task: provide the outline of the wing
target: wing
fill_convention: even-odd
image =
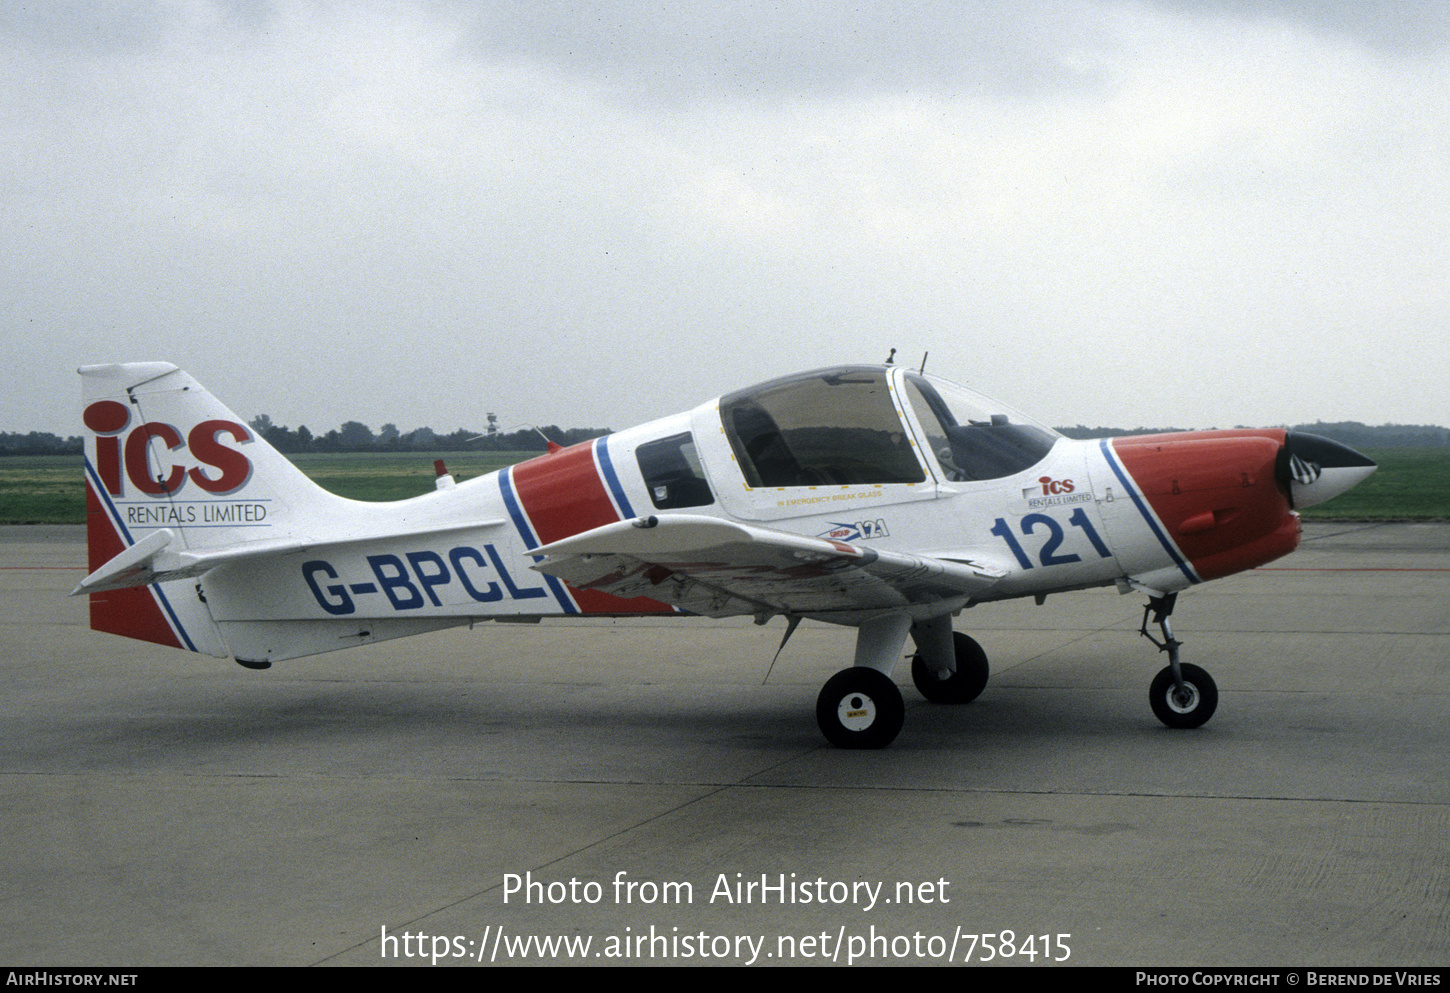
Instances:
[[[580,588],[596,589],[622,597],[648,596],[694,613],[715,616],[746,614],[815,614],[900,608],[937,602],[951,610],[991,588],[1007,571],[982,561],[942,558],[868,548],[700,516],[672,515],[612,523],[534,550],[546,558],[532,567]]]

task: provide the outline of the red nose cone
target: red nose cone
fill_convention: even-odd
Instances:
[[[1201,580],[1209,580],[1261,565],[1294,551],[1299,541],[1299,519],[1292,511],[1288,490],[1279,484],[1276,471],[1285,437],[1284,431],[1210,431],[1118,438],[1112,446],[1175,544]]]

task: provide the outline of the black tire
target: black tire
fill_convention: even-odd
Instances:
[[[860,749],[885,747],[895,739],[904,724],[904,703],[900,691],[892,680],[877,670],[865,667],[852,667],[839,672],[825,684],[818,697],[816,712],[819,727],[828,741],[836,747]]]
[[[1215,712],[1218,700],[1218,693],[1215,682],[1205,670],[1192,664],[1180,664],[1180,669],[1188,694],[1188,700],[1178,700],[1171,667],[1166,667],[1156,675],[1150,687],[1150,703],[1155,716],[1169,728],[1196,728],[1207,722]]]
[[[987,685],[990,673],[988,661],[984,651],[975,640],[960,632],[953,632],[956,669],[945,678],[926,665],[919,653],[913,655],[911,670],[913,681],[917,688],[928,701],[935,703],[963,704],[974,700]]]

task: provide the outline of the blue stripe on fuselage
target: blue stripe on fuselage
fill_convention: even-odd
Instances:
[[[512,481],[513,466],[498,472],[500,487],[505,506],[516,527],[526,549],[531,550],[540,546],[531,525],[518,502]],[[565,614],[577,614],[579,610],[559,579],[549,574],[541,574],[547,585]]]
[[[1116,458],[1108,439],[1102,439],[1100,445],[1106,460],[1128,493],[1149,528],[1176,565],[1190,582],[1196,584],[1201,582],[1189,565],[1183,559],[1176,548],[1160,527],[1149,507],[1145,503],[1133,482]]]
[[[608,450],[608,437],[596,439],[594,448],[603,479],[614,500],[622,519],[629,519],[635,516],[632,507],[625,494],[619,478],[614,468]]]

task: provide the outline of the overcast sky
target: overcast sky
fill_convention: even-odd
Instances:
[[[899,359],[964,383],[1056,424],[1207,427],[1317,421],[1450,423],[1450,5],[1433,0],[1041,0],[1037,2],[404,2],[56,0],[0,6],[0,132],[3,358],[0,429],[80,433],[78,364],[167,359],[189,370],[241,415],[324,431],[348,419],[441,429],[538,423],[625,427],[766,378],[833,363]]]

